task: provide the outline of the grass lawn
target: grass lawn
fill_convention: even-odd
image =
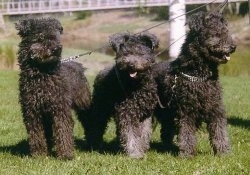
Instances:
[[[115,127],[113,122],[110,122],[109,126],[105,135],[105,139],[107,142],[105,153],[89,152],[85,150],[85,142],[83,139],[83,131],[78,121],[76,123],[74,132],[75,138],[75,159],[71,161],[64,161],[58,160],[53,157],[43,157],[33,158],[28,156],[27,135],[23,124],[18,101],[18,71],[1,71],[0,72],[0,139],[0,174],[17,175],[25,174],[29,175],[46,174],[60,175],[77,174],[88,174],[92,175],[99,174],[120,174],[140,174],[147,175],[162,174],[166,175],[171,174],[188,174],[197,175],[204,174],[219,175],[223,174],[227,175],[232,174],[250,174],[250,80],[246,77],[221,77],[222,84],[224,89],[224,99],[229,119],[229,123],[228,127],[232,145],[232,152],[228,155],[220,157],[214,156],[208,142],[208,135],[203,127],[197,134],[198,138],[198,155],[190,159],[182,159],[176,156],[172,153],[163,152],[160,145],[159,126],[155,129],[152,140],[152,146],[146,157],[141,160],[134,160],[129,158],[117,150],[117,145],[112,142],[115,136]],[[93,76],[90,76],[89,80],[92,85],[93,82]]]

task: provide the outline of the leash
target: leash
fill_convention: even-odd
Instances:
[[[87,55],[91,55],[92,53],[96,52],[105,48],[111,47],[110,44],[107,44],[103,45],[103,46],[93,50],[74,56],[72,56],[62,59],[61,58],[61,63],[69,62],[75,60],[79,58]]]
[[[170,106],[170,104],[173,99],[175,87],[176,87],[177,79],[178,78],[176,74],[174,76],[174,84],[171,88],[172,93],[170,94],[172,94],[170,99],[168,103],[168,106]]]
[[[176,18],[170,19],[168,20],[157,24],[150,27],[137,33],[134,34],[136,35],[145,32],[146,32],[152,29],[160,26],[168,22],[170,22],[182,16],[189,14],[198,10],[210,4],[212,4],[218,0],[212,0],[211,2],[204,4],[200,6],[185,13],[175,17]],[[71,56],[67,58],[61,60],[62,64],[64,62],[74,61],[73,60],[77,59],[86,55],[91,55],[92,53],[102,49],[105,48],[111,47],[110,44],[106,44],[101,47],[90,51],[74,56]],[[179,40],[186,35],[187,34],[185,34],[171,44],[165,49],[154,56],[156,57],[160,55],[164,52],[168,50],[170,46],[177,42]],[[223,3],[215,9],[222,8],[228,3],[228,0],[225,0],[224,3]],[[250,17],[250,12],[249,15]],[[250,0],[248,1],[250,2]],[[250,3],[248,4],[250,5]]]
[[[79,58],[86,55],[89,55],[93,52],[89,51],[91,52],[88,52],[74,56],[71,56],[67,58],[63,59],[61,59],[61,63],[69,62]]]

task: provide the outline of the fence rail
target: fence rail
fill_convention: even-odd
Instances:
[[[70,12],[77,11],[92,10],[113,9],[126,8],[130,8],[142,6],[144,7],[161,6],[168,6],[171,0],[0,0],[0,14],[5,15],[28,14],[37,13],[41,13],[64,12]],[[186,0],[186,4],[202,4],[211,2],[213,0]],[[229,0],[229,2],[244,1],[248,1],[246,0]],[[218,0],[216,2],[222,2],[225,0]]]

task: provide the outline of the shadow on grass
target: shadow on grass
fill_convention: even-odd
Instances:
[[[27,140],[23,140],[18,143],[14,145],[10,145],[2,146],[0,148],[0,152],[6,152],[11,154],[15,156],[21,157],[30,156],[29,145]],[[90,151],[87,146],[86,141],[80,139],[76,139],[75,137],[75,149],[77,149],[81,151]],[[55,157],[55,152],[53,151],[51,151],[50,154],[53,157]],[[109,149],[112,149],[109,147],[108,145]]]
[[[159,153],[168,153],[172,155],[173,156],[178,156],[179,149],[178,148],[176,145],[169,145],[167,146],[165,145],[161,142],[151,142],[150,147],[150,149],[155,151]]]
[[[115,139],[111,140],[113,141],[108,142],[104,142],[101,147],[102,148],[93,150],[88,147],[86,142],[85,140],[77,139],[75,141],[75,148],[81,151],[91,151],[89,152],[94,151],[99,152],[101,154],[108,154],[106,153],[110,154],[115,155],[121,152],[121,151],[118,141]]]
[[[75,148],[81,151],[95,151],[100,153],[101,154],[109,154],[116,155],[121,153],[122,152],[122,148],[121,148],[118,140],[116,139],[111,140],[113,141],[108,142],[104,142],[100,149],[93,150],[89,149],[85,140],[76,139],[75,142]],[[159,153],[169,153],[174,156],[178,156],[178,147],[175,145],[169,146],[167,147],[162,144],[163,143],[157,142],[151,142],[150,145],[150,149],[148,150],[153,150]]]
[[[16,156],[23,157],[29,155],[30,155],[29,146],[28,147],[28,142],[27,140],[23,140],[21,141],[17,144],[13,145],[3,146],[0,147],[0,152],[7,152],[11,154]]]
[[[228,122],[229,124],[234,126],[243,128],[249,130],[250,130],[250,120],[248,119],[244,119],[234,116],[230,116],[232,117],[228,118]]]
[[[29,145],[27,140],[23,140],[18,143],[14,145],[10,145],[2,146],[0,148],[0,152],[4,152],[9,153],[15,156],[21,157],[30,156]],[[100,152],[102,154],[106,153],[115,154],[113,155],[118,154],[119,150],[120,152],[119,145],[116,140],[113,140],[113,141],[106,143],[104,143],[102,149],[96,151]],[[75,149],[77,149],[83,152],[91,152],[92,150],[88,148],[86,141],[81,139],[75,138]],[[53,157],[55,157],[55,152],[51,150],[50,155]]]
[[[29,156],[30,154],[28,142],[27,140],[23,140],[18,143],[14,145],[1,146],[0,148],[0,152],[6,152],[12,154],[12,155],[22,157]],[[113,139],[112,141],[108,142],[104,142],[101,148],[102,149],[94,150],[102,154],[109,154],[116,155],[122,152],[122,150],[119,143],[117,139]],[[170,147],[168,147],[164,146],[161,142],[151,142],[150,145],[150,150],[153,150],[160,153],[169,153],[174,156],[177,156],[178,152],[178,147],[174,145]],[[81,139],[75,138],[75,149],[78,149],[79,151],[86,152],[91,152],[92,150],[88,148],[86,141]],[[55,153],[52,151],[51,155],[54,156]]]

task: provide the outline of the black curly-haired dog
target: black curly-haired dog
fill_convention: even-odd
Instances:
[[[221,88],[219,81],[218,65],[228,62],[231,53],[235,51],[236,47],[229,33],[227,22],[219,12],[209,12],[211,13],[200,12],[192,15],[188,21],[190,30],[188,33],[180,54],[178,58],[170,63],[166,62],[159,63],[153,68],[157,74],[158,89],[161,102],[165,105],[165,109],[158,109],[156,114],[161,124],[161,137],[163,142],[167,147],[171,147],[176,130],[178,134],[179,156],[187,157],[195,154],[196,140],[195,134],[202,121],[206,123],[209,134],[209,138],[215,154],[229,153],[230,147],[228,135],[226,127],[227,121],[223,104]]]
[[[60,42],[60,34],[62,33],[63,29],[59,21],[52,18],[44,18],[40,19],[33,19],[21,20],[16,24],[16,28],[21,39],[19,46],[18,57],[18,62],[21,70],[19,82],[20,100],[24,123],[28,132],[31,155],[47,155],[51,151],[54,144],[57,157],[64,159],[72,159],[74,155],[73,150],[74,146],[73,131],[74,122],[71,113],[71,109],[75,110],[81,122],[83,122],[83,116],[90,106],[91,96],[88,84],[84,74],[84,68],[78,63],[73,62],[61,63],[61,56],[62,46]]]
[[[110,68],[106,68],[99,73],[95,79],[92,100],[92,114],[88,121],[88,125],[86,128],[86,138],[89,145],[93,148],[98,148],[103,140],[103,135],[109,119],[113,115],[115,119],[117,130],[117,135],[124,151],[131,157],[136,158],[142,158],[149,147],[150,138],[152,130],[151,127],[152,114],[157,103],[157,87],[151,72],[151,67],[155,60],[153,49],[158,46],[158,40],[154,35],[147,33],[136,35],[125,33],[118,33],[120,34],[115,34],[110,37],[110,42],[116,54],[115,60],[116,64]]]

